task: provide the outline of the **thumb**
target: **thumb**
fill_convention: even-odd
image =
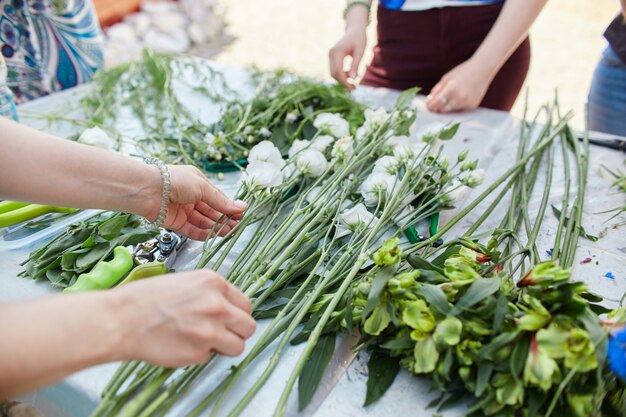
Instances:
[[[238,200],[234,201],[228,198],[223,192],[207,181],[204,186],[203,195],[203,201],[217,211],[229,216],[234,216],[242,214],[247,209],[247,205],[244,201]]]

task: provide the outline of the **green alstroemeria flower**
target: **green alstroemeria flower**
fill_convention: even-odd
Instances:
[[[585,330],[575,328],[570,331],[565,343],[565,366],[568,368],[575,369],[579,372],[587,372],[597,368],[598,364],[594,345],[588,334]]]
[[[415,374],[420,374],[433,372],[435,369],[440,356],[433,338],[429,337],[416,343],[414,350],[414,357],[415,361],[412,369]]]
[[[535,298],[525,294],[522,299],[526,305],[518,305],[521,309],[528,313],[519,318],[518,323],[519,330],[536,331],[545,327],[549,323],[551,316],[549,312],[540,301]]]
[[[469,285],[474,282],[478,278],[480,278],[480,276],[472,266],[460,262],[455,264],[446,265],[444,271],[447,278],[452,282],[454,287],[458,288],[463,287]]]
[[[378,336],[384,330],[385,330],[391,321],[391,317],[386,304],[383,303],[376,306],[369,317],[366,320],[363,328],[366,333],[371,335]]]
[[[439,344],[445,344],[451,346],[456,346],[460,341],[463,328],[463,324],[458,318],[454,317],[447,317],[442,321],[438,323],[436,328],[433,334],[433,339]]]
[[[534,285],[549,285],[554,283],[568,280],[571,274],[570,270],[563,269],[554,262],[552,261],[541,263],[533,268],[527,275],[518,282],[519,287]]]
[[[551,358],[544,350],[540,348],[536,340],[535,336],[532,337],[530,350],[526,360],[523,376],[524,383],[527,385],[534,385],[545,391],[549,390],[553,384],[559,381],[561,376],[558,364],[555,359]]]
[[[520,380],[509,374],[499,373],[492,377],[491,384],[495,388],[496,398],[499,403],[513,406],[522,404],[524,400],[524,386]]]
[[[426,302],[422,300],[414,300],[416,301],[407,302],[402,309],[402,321],[411,328],[414,330],[411,333],[411,338],[417,341],[422,340],[430,335],[434,330],[436,325],[436,321]]]
[[[400,287],[404,289],[408,289],[410,290],[417,289],[420,285],[417,279],[421,276],[420,271],[416,270],[414,271],[406,272],[399,274],[395,277],[400,283]]]
[[[393,238],[384,242],[380,249],[375,252],[372,258],[376,265],[381,266],[390,265],[395,264],[399,260],[402,253],[398,246],[399,240],[398,238]]]

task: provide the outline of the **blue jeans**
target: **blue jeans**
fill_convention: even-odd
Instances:
[[[590,88],[588,100],[589,127],[591,130],[613,134],[617,135],[626,136],[626,64],[620,60],[610,47],[607,47],[602,57],[595,70]]]

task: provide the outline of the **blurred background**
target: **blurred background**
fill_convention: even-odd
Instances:
[[[110,40],[106,64],[111,66],[139,52],[144,44],[169,52],[183,52],[210,58],[221,63],[237,66],[254,66],[268,70],[287,68],[299,74],[323,80],[330,80],[327,55],[329,50],[343,33],[344,23],[342,17],[345,0],[296,1],[292,0],[181,0],[177,2],[148,2],[121,0],[95,0],[101,20]],[[530,91],[529,100],[530,108],[535,109],[552,98],[557,87],[563,108],[575,110],[574,128],[584,127],[584,108],[593,71],[606,42],[602,35],[606,27],[619,10],[619,0],[549,0],[531,31],[532,53],[531,69],[526,84]],[[371,49],[376,42],[375,25],[370,25],[368,41],[370,45],[363,61],[363,67],[371,57]],[[512,112],[515,116],[522,117],[525,98],[521,95]]]

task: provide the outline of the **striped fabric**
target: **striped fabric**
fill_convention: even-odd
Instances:
[[[436,8],[450,7],[467,6],[473,6],[496,3],[501,3],[505,0],[379,0],[379,5],[382,7],[393,10],[417,11],[422,10],[426,10]]]

